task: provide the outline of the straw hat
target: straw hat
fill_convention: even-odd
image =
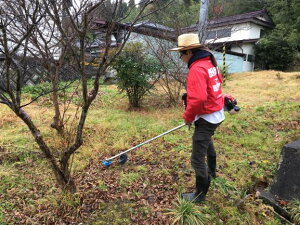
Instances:
[[[178,51],[187,50],[200,47],[203,47],[204,45],[199,43],[199,39],[198,34],[192,33],[185,33],[187,34],[183,34],[179,36],[178,37],[178,47],[176,48],[170,49],[170,51]]]

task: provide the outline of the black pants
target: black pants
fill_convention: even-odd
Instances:
[[[221,123],[217,124],[212,124],[201,118],[195,122],[195,129],[192,140],[193,140],[192,150],[191,161],[192,167],[194,168],[196,175],[205,178],[209,177],[208,176],[208,170],[206,162],[206,155],[208,161],[215,160],[216,158],[216,154],[212,139],[212,135],[213,136],[216,129]]]

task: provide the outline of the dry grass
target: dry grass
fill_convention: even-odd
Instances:
[[[255,72],[239,73],[231,75],[228,81],[226,87],[222,90],[226,93],[227,92],[231,94],[237,98],[243,105],[261,105],[265,103],[277,101],[295,101],[300,102],[300,81],[299,76],[300,72],[286,73],[275,71],[258,71],[260,72]]]

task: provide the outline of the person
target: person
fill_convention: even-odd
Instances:
[[[183,116],[186,125],[190,125],[194,124],[195,128],[192,140],[192,144],[191,165],[195,171],[196,179],[196,191],[192,193],[185,193],[181,196],[187,200],[194,202],[200,202],[204,201],[210,185],[211,177],[216,177],[216,153],[212,138],[217,127],[222,123],[225,118],[224,113],[224,98],[221,87],[222,81],[222,76],[219,70],[215,59],[211,51],[206,47],[199,43],[198,35],[193,33],[188,33],[178,36],[178,47],[170,50],[180,52],[180,58],[187,64],[189,72],[187,77],[186,88],[187,89],[186,102],[187,104]]]

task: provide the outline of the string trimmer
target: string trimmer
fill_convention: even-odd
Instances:
[[[163,136],[178,129],[179,129],[186,125],[185,124],[181,124],[183,125],[178,126],[163,133],[146,141],[135,146],[114,156],[110,158],[108,158],[102,161],[102,165],[106,167],[110,166],[112,164],[112,160],[118,157],[119,157],[119,159],[118,163],[121,164],[125,164],[128,158],[127,153],[150,142]]]

